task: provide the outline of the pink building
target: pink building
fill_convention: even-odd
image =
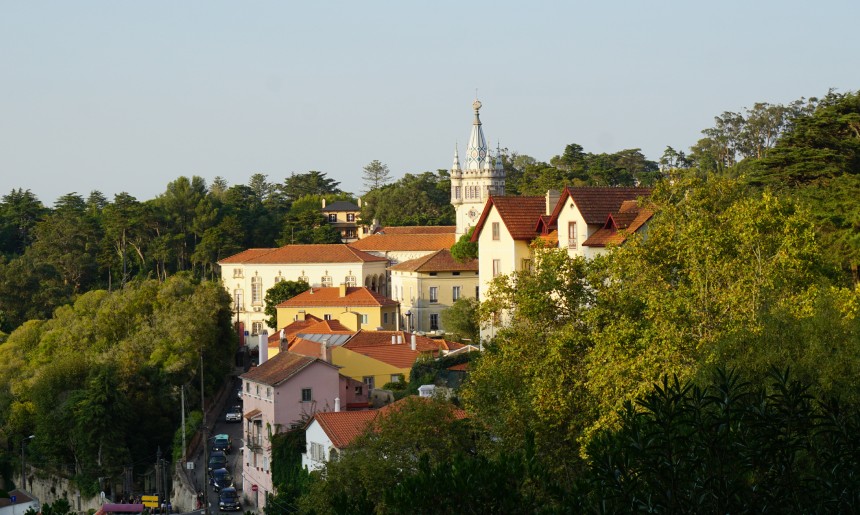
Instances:
[[[354,402],[355,388],[338,373],[338,367],[323,359],[286,352],[280,353],[242,375],[242,395],[244,403],[244,431],[243,469],[242,474],[245,493],[258,509],[264,509],[266,501],[266,494],[273,493],[271,470],[271,438],[274,434],[304,425],[317,411],[334,411],[339,408],[340,396],[346,394],[345,402]]]

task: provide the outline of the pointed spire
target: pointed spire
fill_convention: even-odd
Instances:
[[[454,158],[452,167],[451,171],[454,172],[459,172],[461,171],[460,166],[460,162],[457,143],[455,143],[455,147]]]
[[[502,162],[500,146],[499,142],[497,140],[497,150],[496,155],[495,170],[500,176],[504,176],[504,167]]]
[[[479,116],[479,112],[482,105],[480,101],[476,99],[473,104],[475,116],[468,146],[467,151],[465,170],[477,172],[481,171],[482,167],[486,160],[487,154],[487,144],[483,133],[482,126]]]

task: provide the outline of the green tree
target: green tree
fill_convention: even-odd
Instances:
[[[478,319],[478,310],[479,304],[478,300],[472,297],[461,297],[448,308],[441,312],[441,317],[442,325],[445,329],[447,333],[452,333],[456,341],[467,341],[474,344],[480,343],[480,327]]]
[[[391,181],[391,175],[388,166],[378,160],[373,160],[363,168],[363,178],[366,192],[367,191],[378,189]]]
[[[463,262],[467,260],[478,258],[478,243],[470,241],[474,232],[474,226],[469,228],[465,234],[460,237],[456,243],[452,246],[450,250],[452,257],[459,262]]]
[[[360,218],[365,223],[376,220],[382,225],[453,225],[454,219],[453,207],[450,203],[450,179],[443,170],[437,173],[425,172],[417,175],[407,174],[396,182],[371,191],[364,196]]]
[[[269,327],[277,329],[279,326],[277,318],[277,305],[309,289],[310,285],[304,281],[280,281],[266,291],[264,312],[269,317],[265,320]]]

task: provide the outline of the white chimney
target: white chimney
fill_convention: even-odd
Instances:
[[[391,344],[394,345],[396,344],[396,336],[393,334],[392,333],[391,340]]]
[[[397,342],[398,344],[402,344],[403,342],[403,336],[402,334],[398,334],[397,337]]]
[[[261,365],[267,361],[268,355],[268,334],[265,330],[258,334],[259,340],[258,349],[259,355],[258,360],[258,364]]]
[[[413,332],[411,335],[411,349],[412,351],[416,351],[417,349],[417,345],[416,336]]]
[[[326,206],[326,199],[324,198],[322,198],[322,208],[325,208]]]
[[[340,402],[340,398],[338,397],[337,396],[334,400],[334,411],[336,412],[340,412],[341,410]]]

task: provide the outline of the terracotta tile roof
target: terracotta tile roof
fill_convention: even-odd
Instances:
[[[398,411],[404,407],[409,403],[422,402],[434,402],[432,399],[415,395],[410,395],[385,406],[377,410],[380,416],[386,416],[391,413]],[[468,414],[463,410],[450,405],[451,409],[451,413],[456,420],[462,420],[468,418]]]
[[[321,356],[321,346],[320,342],[305,339],[298,337],[291,341],[288,348],[289,352],[297,353],[302,355],[316,358]]]
[[[249,260],[255,259],[269,253],[275,249],[269,248],[251,248],[253,249],[248,249],[218,261],[219,264],[226,264],[243,263]]]
[[[261,410],[257,409],[254,409],[244,414],[244,418],[248,419],[246,420],[251,420],[255,418],[261,414]]]
[[[346,287],[346,296],[340,297],[340,287],[313,287],[308,290],[277,305],[278,308],[315,306],[320,307],[330,306],[353,307],[371,307],[396,306],[398,302],[370,290],[365,287]]]
[[[644,207],[639,207],[635,202],[631,204],[626,203],[622,206],[623,212],[609,214],[602,228],[597,231],[587,238],[583,243],[584,246],[597,247],[604,247],[608,245],[620,245],[627,239],[629,235],[634,233],[639,229],[653,216],[653,212],[649,209]]]
[[[361,210],[356,204],[346,201],[336,201],[328,204],[322,210],[323,212],[346,211],[352,211],[356,212]]]
[[[289,340],[304,329],[324,320],[310,314],[306,314],[304,320],[300,320],[294,321],[283,328],[285,339]],[[275,331],[268,339],[269,343],[278,343],[280,340],[280,331]]]
[[[492,209],[495,208],[512,238],[516,240],[523,240],[532,241],[538,234],[536,228],[541,216],[546,214],[546,201],[544,196],[490,196],[478,221],[471,242],[477,242],[481,232]]]
[[[569,197],[573,200],[587,224],[603,224],[610,213],[618,212],[624,202],[650,196],[651,188],[586,187],[566,187],[562,193],[559,200],[552,214],[552,224],[556,223],[560,212]]]
[[[388,226],[380,229],[375,233],[394,234],[454,234],[456,231],[456,226]]]
[[[365,432],[370,424],[378,414],[378,410],[360,411],[319,412],[314,415],[314,418],[328,436],[334,446],[339,449],[343,449],[359,436]]]
[[[351,334],[355,332],[350,329],[337,320],[321,320],[307,327],[296,334]]]
[[[448,249],[443,249],[422,257],[406,261],[390,267],[389,270],[399,271],[422,272],[472,271],[478,272],[478,259],[467,260],[461,263],[454,259]]]
[[[410,368],[421,354],[429,353],[435,355],[450,349],[448,341],[416,335],[416,351],[411,350],[411,334],[401,331],[360,331],[342,346],[343,347],[371,358],[402,369]],[[392,335],[398,343],[391,344]]]
[[[244,379],[272,386],[276,386],[286,381],[304,369],[316,362],[323,363],[328,366],[336,367],[330,363],[310,357],[288,352],[280,352],[265,362],[243,374],[240,377]]]
[[[452,230],[450,233],[410,234],[399,233],[391,234],[378,233],[348,244],[354,248],[363,251],[433,251],[443,249],[449,249],[455,242],[455,234]]]
[[[386,258],[372,255],[345,244],[307,244],[305,245],[287,245],[279,248],[263,249],[250,249],[224,259],[217,263],[222,264],[239,263],[246,264],[280,264],[303,263],[347,263],[387,261]]]
[[[463,363],[459,364],[448,367],[448,370],[455,371],[468,371],[469,369],[469,363]]]

